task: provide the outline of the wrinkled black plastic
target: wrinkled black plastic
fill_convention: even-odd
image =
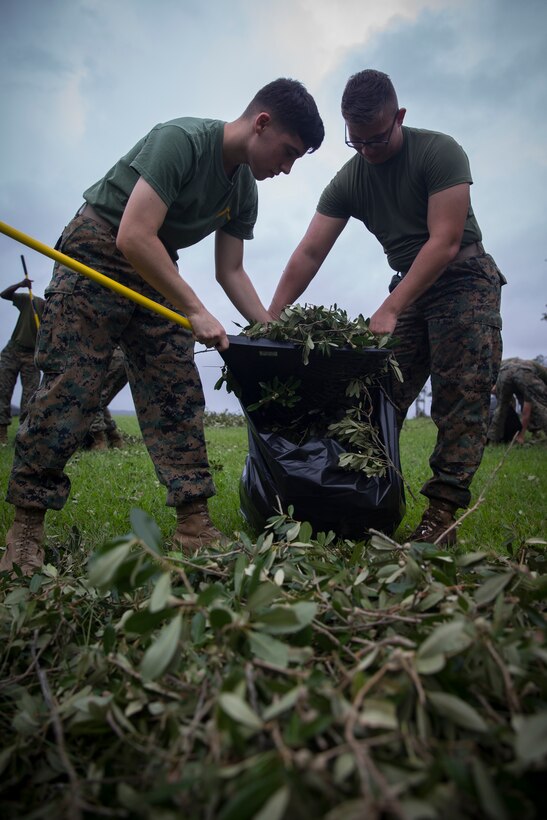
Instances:
[[[392,535],[405,513],[404,490],[400,473],[398,438],[394,408],[389,400],[389,377],[382,377],[381,387],[371,388],[374,421],[394,467],[389,467],[384,477],[367,477],[361,472],[343,470],[338,465],[339,455],[346,450],[340,443],[330,438],[311,438],[296,444],[279,432],[270,432],[272,421],[281,422],[310,407],[320,410],[328,420],[344,393],[343,383],[350,376],[372,374],[379,371],[388,355],[388,351],[373,349],[364,351],[334,350],[331,357],[311,353],[309,365],[303,365],[301,349],[294,344],[249,339],[245,337],[230,337],[230,348],[222,355],[238,387],[237,394],[248,423],[249,451],[239,486],[241,509],[248,522],[257,530],[262,530],[266,522],[280,507],[285,511],[292,504],[296,519],[309,521],[315,532],[333,530],[338,536],[359,539],[365,537],[370,527]],[[303,402],[290,409],[272,406],[264,410],[248,412],[248,407],[260,397],[259,381],[270,381],[276,374],[282,381],[291,375],[301,378]]]

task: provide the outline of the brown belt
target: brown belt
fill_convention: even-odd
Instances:
[[[115,232],[114,226],[105,219],[99,215],[93,207],[88,203],[86,203],[81,207],[77,213],[77,215],[86,217],[96,222],[107,229]]]

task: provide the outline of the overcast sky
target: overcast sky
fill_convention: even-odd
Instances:
[[[289,256],[306,229],[322,189],[351,154],[345,143],[339,102],[348,76],[364,68],[375,68],[390,74],[406,114],[405,124],[450,133],[469,155],[474,182],[470,194],[486,245],[509,282],[503,290],[504,356],[530,358],[547,353],[547,322],[541,320],[547,300],[547,47],[547,3],[543,0],[391,0],[371,3],[360,0],[230,0],[0,0],[0,75],[2,126],[0,130],[0,220],[51,246],[82,202],[82,193],[156,123],[184,115],[234,120],[261,86],[281,75],[301,80],[316,99],[327,133],[321,150],[298,161],[290,175],[259,183],[259,214],[254,240],[245,244],[245,265],[266,307]],[[385,297],[391,273],[379,243],[361,224],[351,221],[301,302],[345,307],[349,314],[370,316]],[[181,253],[180,271],[231,334],[244,321],[214,280],[213,238]],[[23,278],[20,256],[23,252],[37,295],[42,295],[51,275],[52,261],[0,234],[0,273],[2,288]],[[222,364],[216,352],[197,355],[209,410],[239,409],[235,398],[213,389]],[[11,303],[0,300],[0,348],[6,344],[18,316]],[[111,405],[112,410],[133,408],[127,387]]]

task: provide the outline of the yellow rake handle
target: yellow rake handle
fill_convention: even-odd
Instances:
[[[72,270],[83,275],[123,296],[176,323],[188,330],[192,330],[191,324],[187,318],[102,274],[90,267],[83,264],[12,227],[0,221],[0,232],[33,249]]]

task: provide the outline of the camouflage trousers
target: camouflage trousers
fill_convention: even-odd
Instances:
[[[46,302],[36,345],[36,363],[44,373],[41,385],[30,402],[28,414],[16,437],[14,462],[8,486],[7,501],[20,507],[61,509],[69,496],[70,482],[64,470],[67,461],[80,446],[99,408],[107,371],[115,347],[119,345],[125,356],[128,377],[142,434],[160,482],[167,487],[167,506],[176,506],[188,500],[211,496],[215,493],[208,462],[203,428],[204,398],[201,383],[194,361],[193,335],[176,324],[97,283],[56,263],[51,282],[46,290]],[[128,287],[168,307],[173,307],[140,277],[116,248],[114,233],[88,218],[77,215],[65,229],[58,245],[63,252]]]
[[[438,430],[436,445],[429,461],[433,476],[422,486],[421,493],[430,499],[445,500],[458,507],[468,507],[470,500],[469,486],[482,458],[487,436],[491,388],[495,382],[501,359],[501,328],[500,303],[501,287],[505,280],[491,256],[486,254],[449,265],[434,285],[400,316],[394,334],[398,341],[394,351],[404,376],[404,383],[394,383],[393,397],[397,407],[399,430],[409,409],[430,376],[432,392],[431,416]]]
[[[112,358],[109,365],[100,399],[100,409],[90,427],[90,433],[106,432],[113,432],[118,429],[107,407],[128,382],[124,355],[122,349],[118,347],[114,350]]]
[[[22,388],[22,394],[20,404],[20,422],[24,419],[30,398],[37,388],[40,380],[40,372],[34,361],[34,349],[23,347],[10,340],[0,354],[0,426],[6,426],[10,424],[11,418],[11,401],[18,376],[20,377]]]

